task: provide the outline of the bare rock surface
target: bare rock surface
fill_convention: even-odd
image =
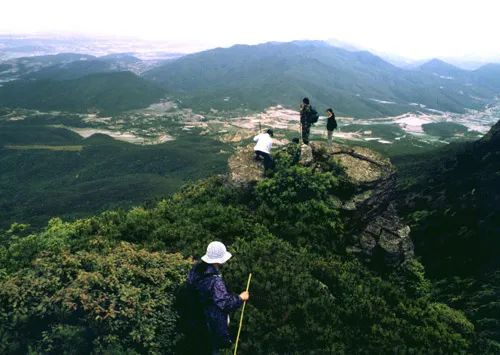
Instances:
[[[237,185],[247,185],[258,182],[263,179],[263,165],[261,161],[255,160],[254,155],[253,144],[248,146],[238,148],[234,154],[228,159],[229,175],[229,181]]]

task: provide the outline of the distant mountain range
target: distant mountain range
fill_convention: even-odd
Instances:
[[[443,76],[440,65],[438,73],[424,66],[416,70],[406,70],[397,67],[368,52],[355,52],[331,46],[323,42],[300,41],[288,43],[269,43],[253,46],[235,46],[226,49],[220,48],[189,55],[164,64],[144,73],[144,77],[161,85],[173,96],[179,97],[185,105],[203,110],[215,109],[228,110],[243,108],[258,110],[277,104],[296,108],[303,96],[308,96],[321,111],[332,105],[339,114],[357,117],[373,117],[399,114],[404,112],[429,109],[456,112],[463,112],[465,108],[479,109],[499,92],[495,79],[486,79],[493,70],[487,67],[472,72],[467,76],[450,77],[447,70]]]
[[[147,64],[128,53],[98,57],[80,54],[63,54],[48,56],[21,58],[0,62],[0,81],[13,81],[0,88],[0,104],[43,109],[50,107],[54,109],[80,111],[100,107],[110,111],[115,103],[105,92],[94,87],[82,98],[80,91],[87,76],[100,74],[102,79],[112,72],[132,71],[158,86],[183,106],[202,112],[214,110],[230,112],[240,110],[261,111],[274,104],[297,109],[302,97],[308,96],[320,111],[332,106],[338,115],[367,118],[396,115],[407,112],[435,110],[457,112],[462,112],[466,109],[480,109],[492,101],[500,92],[500,64],[490,64],[473,71],[464,70],[438,60],[433,60],[411,70],[397,67],[366,51],[353,51],[331,46],[325,42],[313,41],[297,41],[286,43],[267,43],[259,45],[238,45],[228,48],[217,48],[162,62],[146,71]],[[147,88],[140,96],[147,99],[113,109],[118,112],[130,106],[136,108],[161,96],[158,88],[129,75],[126,81],[133,80],[138,86],[132,90],[137,92]],[[60,97],[54,99],[55,87],[64,88],[64,99],[72,103],[67,105]],[[115,87],[116,80],[105,88]],[[102,101],[97,94],[106,96]],[[126,89],[131,90],[130,81]]]
[[[131,71],[135,73],[139,73],[145,70],[153,64],[139,59],[130,54],[125,53],[121,54],[115,54],[98,57],[86,54],[62,53],[61,54],[29,57],[23,57],[0,62],[0,81],[9,81],[23,79],[45,79],[64,80],[77,78],[92,74],[119,71]]]

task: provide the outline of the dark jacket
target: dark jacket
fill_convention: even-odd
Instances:
[[[332,131],[337,128],[337,123],[335,117],[335,115],[334,112],[332,116],[327,118],[327,129],[328,131]]]
[[[302,125],[307,125],[307,126],[311,125],[309,118],[309,116],[311,112],[311,106],[310,104],[306,105],[303,104],[301,107],[300,112],[300,121]]]
[[[221,348],[229,346],[231,342],[228,326],[228,315],[240,307],[244,303],[239,296],[228,292],[221,274],[213,265],[200,262],[195,265],[190,271],[188,277],[188,281],[198,292],[201,301],[204,307],[204,312],[209,333],[216,348]]]

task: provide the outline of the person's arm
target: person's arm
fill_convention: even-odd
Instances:
[[[256,143],[259,139],[261,135],[262,134],[259,134],[253,138],[253,139]]]
[[[231,294],[227,291],[226,287],[222,278],[218,277],[217,278],[214,284],[213,291],[213,296],[215,305],[223,311],[226,312],[232,312],[239,308],[243,304],[243,300],[239,295]]]

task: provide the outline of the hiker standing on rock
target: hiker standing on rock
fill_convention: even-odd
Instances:
[[[328,141],[328,145],[332,145],[332,140],[333,132],[337,127],[337,123],[335,117],[335,115],[332,108],[328,108],[326,111],[327,115],[327,127]]]
[[[273,143],[272,139],[273,135],[273,129],[267,129],[266,133],[262,133],[254,137],[253,141],[257,142],[254,148],[255,156],[255,160],[259,160],[263,159],[264,163],[264,167],[265,171],[273,168],[274,163],[270,153]]]
[[[203,347],[207,352],[197,352],[197,354],[201,354],[205,353],[213,355],[219,354],[220,349],[231,347],[232,341],[229,332],[229,313],[233,312],[243,305],[243,302],[249,300],[249,293],[245,291],[238,295],[228,292],[224,281],[220,272],[220,267],[232,257],[231,253],[227,252],[225,245],[217,240],[209,244],[207,248],[206,253],[196,265],[190,270],[187,283],[195,290],[203,310],[206,329],[206,339],[202,336],[203,330],[201,330],[195,342],[205,342],[208,344],[190,344],[194,347]]]
[[[310,127],[318,121],[319,116],[316,110],[312,109],[309,98],[305,97],[302,101],[300,108],[300,118],[301,128],[302,142],[307,145],[309,142]]]

